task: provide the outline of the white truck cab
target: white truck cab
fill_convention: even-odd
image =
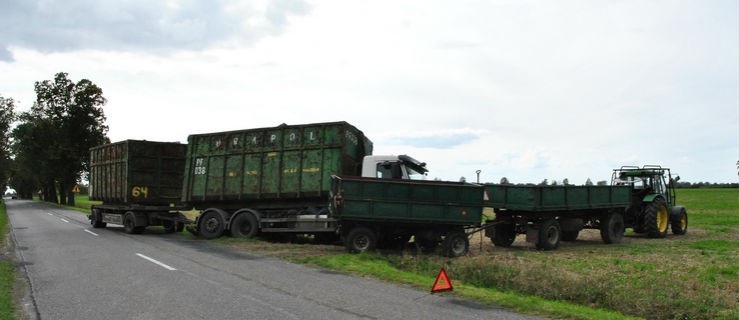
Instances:
[[[369,156],[365,156],[363,160],[362,171],[362,177],[366,177],[390,179],[394,179],[419,180],[424,179],[425,175],[428,171],[426,164],[406,155],[373,155]]]

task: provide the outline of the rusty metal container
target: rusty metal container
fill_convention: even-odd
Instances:
[[[126,140],[119,142],[95,147],[90,149],[90,199],[110,204],[167,205],[180,202],[181,195],[187,145],[178,143],[131,140]]]

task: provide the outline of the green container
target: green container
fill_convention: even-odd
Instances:
[[[110,204],[167,205],[180,202],[187,146],[179,143],[145,141],[133,140],[126,140],[119,142],[95,147],[90,149],[90,199]]]
[[[333,174],[348,175],[360,175],[363,157],[372,153],[372,143],[360,130],[345,122],[298,125],[283,125],[276,127],[192,135],[188,137],[187,168],[184,183],[183,200],[200,206],[215,202],[222,208],[229,203],[231,208],[247,206],[258,208],[255,202],[269,203],[273,206],[280,206],[279,200],[299,201],[309,199],[327,199]]]
[[[483,203],[483,188],[479,185],[452,182],[397,180],[353,177],[334,177],[332,209],[332,217],[341,220],[370,221],[414,223],[438,223],[467,226],[477,226],[481,224]]]
[[[524,186],[493,184],[485,184],[486,196],[485,206],[495,208],[519,211],[563,211],[620,207],[625,207],[631,204],[631,193],[629,187],[617,186]]]

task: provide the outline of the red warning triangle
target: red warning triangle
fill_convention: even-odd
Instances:
[[[444,268],[442,268],[437,276],[436,280],[431,290],[431,293],[434,293],[448,291],[452,291],[453,289],[451,282]]]

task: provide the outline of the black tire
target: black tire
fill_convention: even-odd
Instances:
[[[368,228],[364,227],[354,227],[347,235],[345,241],[345,246],[347,250],[351,253],[360,253],[372,251],[376,248],[377,242],[377,237],[374,231]]]
[[[540,224],[537,236],[536,248],[540,250],[552,250],[557,248],[561,239],[561,229],[559,224],[557,220],[553,219],[548,219]]]
[[[492,242],[495,246],[504,247],[510,247],[513,243],[517,234],[515,228],[515,223],[502,223],[494,226],[492,231],[492,235],[490,238]]]
[[[669,214],[664,199],[658,198],[648,205],[645,210],[644,221],[644,228],[649,238],[663,238],[666,236],[669,224]]]
[[[580,231],[579,230],[577,231],[562,231],[562,241],[573,242],[577,240]]]
[[[673,234],[678,235],[683,235],[687,233],[688,223],[688,218],[687,213],[685,208],[681,206],[677,206],[673,208],[670,220],[671,220],[671,227]]]
[[[258,223],[256,218],[252,213],[246,212],[237,216],[232,223],[231,228],[231,234],[233,237],[252,238],[256,236],[258,232]]]
[[[624,235],[624,229],[625,231],[623,216],[618,213],[607,213],[600,223],[600,231],[601,237],[603,242],[607,244],[619,243],[622,242]]]
[[[456,230],[448,233],[444,239],[442,245],[443,251],[443,255],[447,257],[458,257],[466,254],[469,250],[469,240],[467,234],[460,230]]]
[[[422,251],[427,253],[435,251],[440,244],[441,238],[438,232],[434,230],[423,230],[418,232],[414,235],[415,241],[416,246]]]
[[[162,222],[162,226],[163,228],[165,233],[174,233],[176,230],[176,226],[174,221],[168,220],[163,220]]]
[[[223,233],[225,226],[224,218],[216,211],[211,210],[203,213],[199,220],[198,231],[199,235],[205,239],[214,239],[220,237]]]
[[[123,220],[124,232],[128,234],[141,234],[145,230],[145,226],[137,226],[135,225],[135,221],[134,214],[131,212],[127,212],[124,216]]]
[[[93,209],[93,210],[90,217],[91,224],[93,228],[105,228],[108,224],[104,222],[102,220],[102,213],[97,209]]]

